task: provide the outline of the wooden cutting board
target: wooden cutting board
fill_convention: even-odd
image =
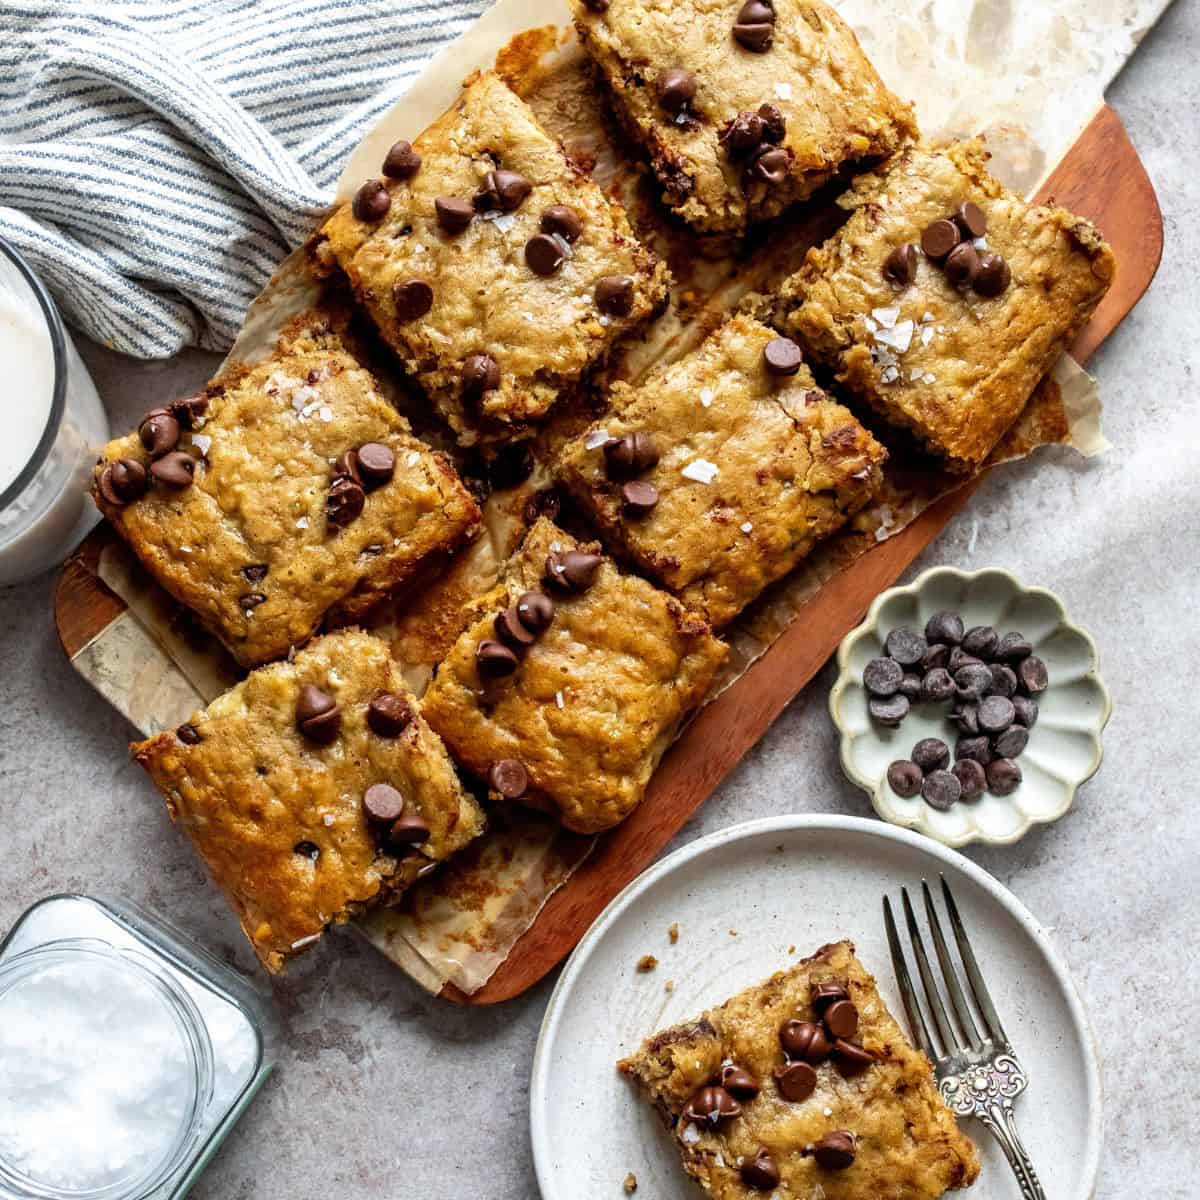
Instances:
[[[600,838],[591,854],[547,904],[486,985],[469,997],[448,984],[441,993],[447,1000],[470,1005],[490,1005],[525,992],[567,955],[608,902],[646,867],[822,666],[879,592],[890,586],[965,504],[979,483],[977,479],[939,501],[899,534],[878,545],[822,587],[770,649],[739,680],[699,713],[661,762],[642,804],[621,826]],[[1104,105],[1036,195],[1038,200],[1054,201],[1095,221],[1113,247],[1118,266],[1115,283],[1071,349],[1077,361],[1084,364],[1145,293],[1159,265],[1163,240],[1162,218],[1151,182],[1117,114]],[[55,597],[55,617],[62,646],[71,660],[126,610],[123,602],[97,576],[100,552],[116,536],[102,524],[67,561]]]

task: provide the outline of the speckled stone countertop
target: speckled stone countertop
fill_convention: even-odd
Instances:
[[[1097,1196],[1182,1200],[1196,1196],[1194,1130],[1200,1052],[1189,1032],[1200,1020],[1200,823],[1195,812],[1196,672],[1200,662],[1200,615],[1195,598],[1200,556],[1200,421],[1196,321],[1200,303],[1200,153],[1194,132],[1200,101],[1200,4],[1182,2],[1169,10],[1110,93],[1157,186],[1166,221],[1166,254],[1154,288],[1091,363],[1101,382],[1112,453],[1087,465],[1063,452],[996,473],[909,574],[936,563],[1001,566],[1063,595],[1073,617],[1094,633],[1115,705],[1103,768],[1066,819],[1006,849],[968,851],[1049,926],[1081,989],[1105,1060],[1106,1142]],[[373,1200],[402,1194],[436,1200],[535,1200],[527,1127],[528,1078],[538,1028],[552,979],[498,1011],[460,1011],[429,997],[351,934],[335,934],[274,987],[286,1034],[278,1070],[193,1192],[194,1200]],[[65,890],[121,894],[161,912],[228,960],[250,970],[253,959],[230,914],[125,748],[133,732],[70,668],[57,644],[51,616],[52,576],[0,592],[0,829],[0,930],[42,894]],[[840,774],[825,699],[832,676],[828,669],[793,704],[678,838],[682,842],[745,819],[792,810],[868,813],[867,802]],[[215,361],[197,353],[164,365],[135,364],[94,349],[86,353],[117,430],[162,398],[202,381]]]

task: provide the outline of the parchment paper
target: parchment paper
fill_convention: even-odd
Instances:
[[[887,6],[886,28],[871,25],[881,8],[867,0],[844,0],[836,5],[856,28],[890,86],[915,102],[926,133],[989,131],[998,175],[1022,190],[1036,182],[1070,145],[1101,99],[1099,90],[1133,48],[1134,36],[1164,8],[1163,0],[1055,4],[1052,13],[1028,0],[985,0],[970,6],[947,0],[900,0]],[[748,246],[738,258],[713,258],[661,218],[643,175],[613,141],[560,0],[501,0],[468,31],[434,59],[406,97],[363,139],[338,183],[340,200],[377,171],[385,151],[399,137],[413,137],[455,100],[464,74],[494,62],[566,148],[626,205],[639,232],[670,262],[677,280],[672,307],[645,342],[617,357],[607,375],[636,380],[652,366],[686,354],[733,306],[757,304],[837,224],[836,212],[809,211],[783,219],[767,245]],[[423,986],[434,992],[449,982],[468,993],[482,987],[552,894],[584,858],[593,840],[567,833],[544,815],[516,810],[501,817],[473,849],[413,888],[402,909],[375,912],[359,924],[365,936]],[[176,725],[236,679],[236,670],[217,645],[195,633],[122,548],[103,554],[100,575],[131,608],[78,655],[75,665],[145,733]],[[525,528],[528,507],[552,483],[543,461],[593,416],[603,378],[592,392],[565,404],[537,441],[539,463],[528,483],[487,499],[484,533],[413,606],[384,611],[372,624],[389,641],[415,691],[422,692],[437,662],[471,616],[471,604],[494,580]],[[957,482],[894,449],[884,493],[874,505],[753,606],[727,635],[734,652],[714,696],[762,654],[825,581],[875,544],[903,528]],[[1104,449],[1098,395],[1091,379],[1064,355],[988,465],[1020,456],[1047,442],[1064,442],[1089,455]],[[299,251],[286,260],[252,308],[224,367],[255,361],[270,351],[278,332],[295,314],[322,302]],[[397,383],[394,395],[403,408],[407,390]]]

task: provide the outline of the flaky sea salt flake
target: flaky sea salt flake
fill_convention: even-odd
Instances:
[[[703,458],[697,458],[685,466],[681,473],[684,477],[694,481],[706,484],[711,484],[718,474],[718,467],[713,463]]]
[[[601,447],[609,441],[609,435],[606,429],[597,429],[588,433],[584,441],[584,449],[591,450]]]

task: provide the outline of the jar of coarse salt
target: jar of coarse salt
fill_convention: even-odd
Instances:
[[[0,1200],[177,1200],[186,1193],[269,1074],[273,1061],[274,1026],[266,1000],[255,988],[165,923],[130,905],[78,896],[53,896],[28,909],[0,947]]]

